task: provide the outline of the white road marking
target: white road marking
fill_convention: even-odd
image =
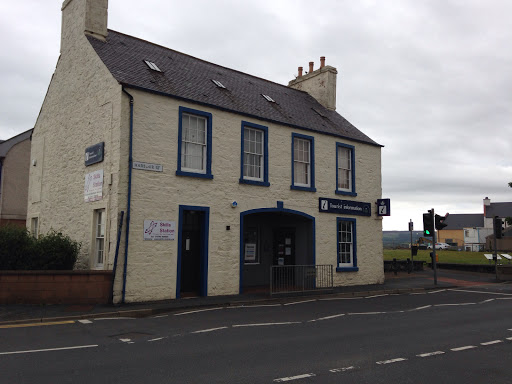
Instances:
[[[225,329],[229,328],[226,326],[221,327],[213,328],[201,330],[190,332],[193,334],[203,333],[212,332],[218,330]]]
[[[432,307],[432,305],[425,305],[427,306],[423,306],[408,310],[409,311],[415,311],[424,309]]]
[[[70,347],[52,348],[45,349],[31,350],[20,351],[6,352],[0,352],[0,355],[20,354],[31,353],[43,352],[67,350],[80,349],[99,347],[97,346],[99,345],[84,345],[82,346],[74,346]]]
[[[425,292],[420,292],[416,293],[408,293],[411,295],[424,295],[428,293]]]
[[[438,355],[444,354],[446,352],[440,351],[434,351],[436,352],[425,353],[417,355],[416,356],[424,358],[424,357],[428,357]]]
[[[340,317],[345,316],[345,314],[335,314],[337,315],[333,315],[316,319],[312,320],[307,321],[309,322],[313,322],[318,321],[327,320]]]
[[[129,342],[132,340],[129,338],[120,338],[119,340],[123,342]]]
[[[368,315],[383,314],[387,312],[365,312],[363,313],[348,313],[348,315]]]
[[[434,306],[438,307],[445,306],[463,306],[470,305],[474,305],[477,303],[449,303],[447,304],[435,304]]]
[[[128,344],[133,344],[136,342],[130,341],[128,342],[126,343]]]
[[[452,348],[451,351],[456,351],[454,352],[460,351],[476,348],[478,347],[470,345],[469,346],[465,346],[456,348]]]
[[[299,324],[302,322],[278,322],[274,323],[256,323],[244,324],[232,325],[232,327],[250,327],[265,326],[282,325]]]
[[[156,338],[148,340],[146,341],[150,342],[157,341],[164,339],[164,337],[158,337],[160,338]]]
[[[344,372],[349,371],[355,369],[354,365],[349,367],[348,367],[333,369],[328,370],[333,373]]]
[[[512,296],[512,294],[502,293],[491,292],[483,291],[470,290],[454,289],[450,289],[453,291],[461,292],[478,293],[490,294],[497,295]]]
[[[151,318],[161,318],[168,317],[168,314],[163,315],[154,316]]]
[[[505,338],[508,340],[512,340],[512,337],[507,337],[509,338]]]
[[[445,289],[440,289],[442,290],[430,291],[427,293],[432,294],[443,292],[447,290]]]
[[[322,298],[317,300],[321,301],[325,301],[340,300],[350,300],[363,299],[363,297],[333,297],[331,298]]]
[[[408,359],[404,358],[397,358],[388,360],[383,361],[379,361],[375,363],[381,365],[389,364],[397,362],[405,361]]]
[[[489,299],[479,302],[479,304],[481,304],[493,301],[496,299],[492,298],[490,299]]]
[[[378,297],[388,296],[390,294],[379,294],[377,295],[367,296],[365,297],[366,299]]]
[[[191,311],[174,314],[174,316],[179,316],[191,314],[203,312],[209,311],[220,310],[224,308],[220,307],[217,307],[215,308],[210,308],[198,310]]]
[[[311,377],[317,376],[316,375],[312,373],[308,373],[306,374],[298,375],[290,377],[286,377],[282,378],[274,379],[274,382],[284,382],[301,379]]]
[[[283,305],[281,304],[266,304],[262,305],[248,305],[230,306],[225,308],[228,309],[234,309],[247,308],[251,308],[270,307],[275,307]]]
[[[501,340],[495,340],[493,341],[486,342],[480,343],[480,344],[484,346],[496,344],[504,342]]]
[[[134,319],[136,318],[128,317],[106,317],[102,318],[97,318],[93,319],[96,321],[107,320],[115,320],[130,319]]]
[[[501,297],[499,298],[495,298],[498,300],[512,300],[512,298],[508,297],[503,297],[505,298]]]
[[[92,322],[92,321],[85,319],[81,320],[78,320],[79,323],[86,324],[91,324]]]
[[[309,300],[301,301],[288,303],[282,304],[285,306],[291,305],[300,304],[311,302],[317,301],[317,299],[313,299]]]

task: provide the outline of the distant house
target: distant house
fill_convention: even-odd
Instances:
[[[374,205],[381,196],[381,146],[336,112],[336,69],[321,59],[319,68],[300,73],[286,86],[220,66],[107,28],[107,0],[65,0],[62,6],[61,53],[34,129],[31,154],[30,181],[27,225],[38,220],[42,231],[51,228],[64,231],[83,244],[78,267],[111,270],[117,265],[113,295],[115,302],[173,299],[193,295],[207,296],[235,294],[254,287],[269,286],[271,268],[305,265],[330,268],[335,286],[383,283],[382,218],[378,216]]]
[[[444,242],[462,249],[469,251],[478,251],[483,250],[485,243],[485,238],[489,233],[489,229],[484,227],[484,214],[447,214],[444,222],[447,226],[441,230],[438,231],[438,242]],[[492,233],[492,228],[490,230]]]
[[[493,229],[493,219],[497,217],[502,219],[502,227],[506,227],[503,233],[503,239],[496,239],[496,249],[503,251],[508,251],[512,250],[512,227],[506,223],[505,218],[512,217],[512,202],[503,202],[491,203],[492,202],[487,196],[484,200],[484,213],[486,225]],[[494,249],[494,236],[492,229],[487,239],[487,249]]]
[[[27,211],[28,188],[29,182],[29,170],[31,143],[30,139],[32,128],[7,140],[0,142],[0,226],[8,224],[8,223],[20,226],[25,226]]]

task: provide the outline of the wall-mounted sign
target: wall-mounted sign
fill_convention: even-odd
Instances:
[[[88,166],[103,161],[104,157],[104,142],[99,143],[86,148],[85,153],[85,166]]]
[[[390,199],[377,199],[377,215],[380,216],[390,216]]]
[[[256,244],[254,243],[247,243],[249,244],[245,244],[245,261],[253,262],[256,261]]]
[[[151,220],[144,220],[144,240],[175,240],[175,221]]]
[[[347,200],[334,199],[328,198],[319,198],[319,212],[323,212],[341,214],[355,215],[364,216],[371,216],[371,204],[369,203],[359,202]]]
[[[156,164],[133,161],[133,169],[137,169],[142,170],[159,172],[163,172],[163,166],[160,164]]]
[[[100,200],[102,199],[103,177],[103,170],[98,170],[85,175],[84,192],[84,202],[90,202]]]

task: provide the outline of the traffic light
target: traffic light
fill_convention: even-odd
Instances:
[[[500,239],[502,238],[503,230],[502,223],[502,219],[498,217],[495,217],[494,220],[494,234],[496,239]]]
[[[425,237],[433,237],[434,231],[434,222],[432,212],[430,209],[429,212],[423,214],[424,238]]]
[[[445,215],[444,217],[437,214],[435,216],[435,229],[438,230],[442,230],[443,228],[447,226],[447,224],[444,224],[444,219],[445,221],[446,217]]]

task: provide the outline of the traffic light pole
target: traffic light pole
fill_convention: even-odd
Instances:
[[[434,227],[433,234],[433,255],[432,259],[434,274],[434,284],[437,285],[437,272],[436,253],[436,242],[437,240],[436,235],[436,231]],[[431,213],[433,222],[435,221],[435,217],[434,208],[432,208]]]

